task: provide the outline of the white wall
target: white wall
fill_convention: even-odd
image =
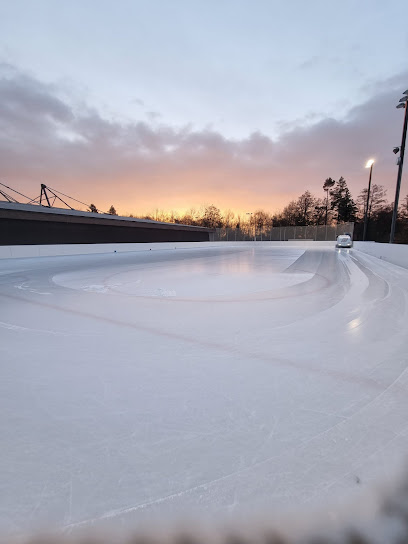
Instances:
[[[408,268],[408,245],[402,244],[376,243],[377,242],[354,242],[353,246],[355,250],[374,256],[378,258],[405,268]]]
[[[186,249],[210,247],[243,247],[254,246],[258,247],[281,246],[299,246],[303,247],[308,246],[330,246],[334,247],[334,242],[318,242],[297,240],[288,242],[179,242],[153,243],[91,244],[72,244],[50,245],[30,245],[8,246],[0,246],[0,259],[15,258],[42,257],[55,256],[105,253],[142,251],[170,249]]]
[[[71,244],[49,245],[27,245],[5,246],[0,246],[0,259],[9,258],[21,258],[45,256],[80,255],[83,254],[95,254],[121,252],[148,251],[154,249],[164,249],[189,248],[206,245],[209,246],[209,242],[169,242],[167,243],[134,243],[90,244]]]

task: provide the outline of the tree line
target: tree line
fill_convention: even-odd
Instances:
[[[367,199],[367,188],[362,190],[354,201],[346,181],[342,176],[338,180],[328,177],[322,186],[324,197],[317,197],[307,190],[298,197],[287,204],[282,211],[273,213],[260,209],[243,214],[237,213],[230,209],[222,211],[213,204],[190,209],[182,215],[172,211],[168,212],[156,209],[154,212],[138,217],[144,219],[211,228],[220,228],[241,229],[247,232],[254,231],[259,234],[266,233],[273,227],[327,225],[342,223],[355,222],[355,239],[361,239]],[[381,185],[373,184],[371,188],[369,204],[367,212],[368,222],[368,238],[377,241],[388,241],[392,217],[393,203],[387,200],[387,190]],[[396,241],[408,243],[408,194],[399,208],[396,236]],[[108,213],[116,216],[116,209],[112,205]],[[90,211],[96,211],[96,206],[90,205]]]

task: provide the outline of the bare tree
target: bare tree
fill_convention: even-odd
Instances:
[[[321,199],[317,198],[316,200],[315,198],[315,203],[313,215],[313,224],[318,225],[323,225],[327,224],[327,200],[325,199]]]
[[[223,224],[225,228],[232,228],[234,224],[234,221],[235,215],[233,211],[229,209],[228,209],[223,212],[222,217]]]
[[[222,219],[220,210],[214,205],[210,205],[205,208],[203,217],[201,221],[202,225],[208,228],[220,228],[222,224]]]
[[[185,215],[180,216],[180,223],[187,225],[195,225],[196,223],[195,219],[191,212],[189,211],[188,211],[183,214]]]
[[[180,222],[179,215],[173,210],[169,211],[166,218],[166,222],[174,223],[178,223]]]
[[[300,196],[296,202],[297,210],[297,223],[300,225],[309,225],[313,223],[313,215],[315,210],[316,202],[316,198],[307,190]]]
[[[309,225],[314,223],[314,218],[316,202],[316,198],[307,190],[296,200],[291,201],[284,209],[280,218],[280,223],[283,225]]]
[[[399,212],[402,218],[404,218],[405,221],[408,221],[408,195],[406,195],[403,202],[400,206],[400,212]]]
[[[255,211],[251,217],[254,225],[255,233],[259,234],[262,240],[265,229],[270,228],[272,224],[272,220],[271,215],[264,211],[260,209]]]
[[[286,226],[295,225],[297,224],[298,212],[297,204],[295,200],[293,200],[285,207],[280,215],[280,221],[282,226]]]
[[[368,219],[377,214],[384,206],[387,202],[386,195],[386,189],[381,185],[373,184],[371,188],[370,195],[369,207],[368,212]],[[367,195],[368,189],[364,188],[359,194],[356,201],[358,208],[358,213],[360,219],[364,218],[367,199]]]

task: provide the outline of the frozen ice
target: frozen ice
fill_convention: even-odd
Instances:
[[[408,271],[359,252],[325,247],[277,247],[260,243],[230,246],[221,243],[216,247],[109,254],[0,260],[1,448],[0,528],[4,531],[17,531],[51,524],[74,527],[104,519],[144,519],[150,515],[183,517],[189,514],[234,512],[295,507],[347,498],[393,475],[408,447],[407,301]]]

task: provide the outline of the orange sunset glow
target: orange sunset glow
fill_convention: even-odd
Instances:
[[[7,88],[16,88],[14,94],[4,93],[4,101],[8,102],[10,111],[18,111],[18,119],[10,129],[17,134],[21,144],[2,155],[3,179],[32,198],[38,195],[40,183],[44,183],[87,204],[92,203],[102,210],[114,205],[119,213],[141,215],[159,210],[181,212],[208,204],[242,213],[256,209],[277,212],[292,199],[308,189],[318,197],[323,197],[322,184],[327,177],[345,177],[353,194],[357,194],[366,184],[365,157],[376,156],[376,182],[388,188],[394,186],[395,164],[387,146],[389,141],[397,141],[399,129],[397,121],[398,112],[383,114],[393,96],[395,81],[390,82],[387,90],[356,107],[344,121],[324,120],[308,126],[293,127],[274,139],[256,131],[246,138],[231,139],[213,130],[196,130],[137,122],[116,123],[104,118],[94,110],[74,109],[72,105],[56,96],[53,90],[34,78],[27,78],[31,85],[19,88],[20,71],[12,69],[7,81]],[[31,102],[38,92],[43,98],[42,113],[32,118]]]

